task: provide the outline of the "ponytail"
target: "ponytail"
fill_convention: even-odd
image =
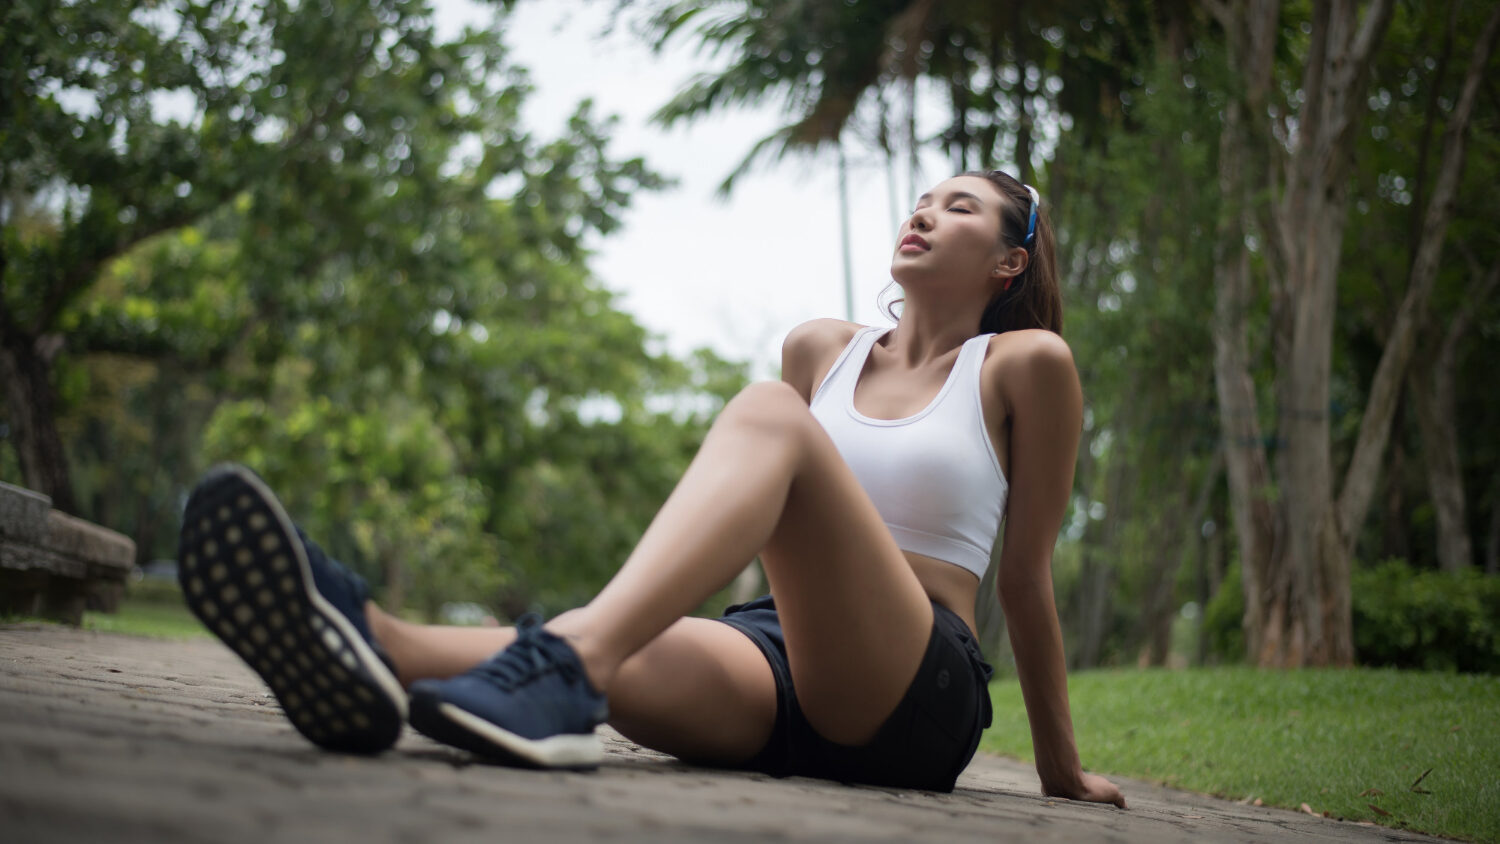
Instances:
[[[1005,200],[1002,216],[1001,238],[1009,246],[1026,248],[1030,258],[1024,271],[1013,278],[986,305],[980,320],[980,333],[1001,333],[1012,330],[1040,328],[1061,334],[1063,321],[1063,308],[1057,269],[1054,232],[1046,209],[1033,202],[1033,191],[1002,171],[970,171],[961,175],[985,179],[995,186]]]

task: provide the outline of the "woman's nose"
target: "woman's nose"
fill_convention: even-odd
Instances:
[[[912,230],[917,231],[927,231],[930,227],[930,220],[928,216],[928,211],[925,207],[913,211],[909,219],[909,223]]]

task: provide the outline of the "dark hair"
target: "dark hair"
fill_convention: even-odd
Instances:
[[[1029,260],[1026,268],[989,301],[980,319],[980,333],[1001,333],[1012,330],[1039,328],[1062,334],[1063,308],[1057,269],[1054,233],[1046,208],[1038,203],[1036,223],[1031,243],[1026,243],[1032,204],[1031,193],[1017,180],[1003,171],[968,171],[960,175],[987,179],[1004,197],[1001,237],[1008,246],[1028,248]]]
[[[1063,323],[1063,305],[1057,269],[1054,233],[1046,208],[1038,204],[1036,224],[1031,241],[1027,242],[1032,202],[1031,195],[1022,183],[1002,171],[966,171],[958,175],[984,179],[996,188],[1003,198],[1001,238],[1010,247],[1025,247],[1029,254],[1028,266],[988,302],[980,318],[980,333],[1001,333],[1013,330],[1039,328],[1061,334]],[[887,313],[894,319],[893,307],[900,299],[887,304]]]

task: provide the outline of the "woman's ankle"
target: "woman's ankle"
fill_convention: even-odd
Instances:
[[[371,600],[366,602],[364,608],[367,623],[373,638],[392,665],[398,679],[404,687],[410,682],[400,671],[400,652],[403,639],[402,630],[405,623],[396,617],[386,612]]]
[[[577,655],[584,668],[591,686],[598,692],[607,693],[607,688],[621,662],[605,647],[601,647],[604,643],[590,625],[586,608],[578,608],[559,615],[547,622],[544,629],[567,642]]]

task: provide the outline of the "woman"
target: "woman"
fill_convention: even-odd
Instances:
[[[891,267],[906,296],[899,324],[886,332],[830,319],[803,324],[783,344],[783,382],[751,385],[724,408],[682,479],[619,572],[590,604],[549,621],[507,629],[425,627],[401,622],[368,602],[366,585],[302,536],[257,477],[235,466],[214,471],[194,492],[186,512],[181,554],[183,588],[194,611],[266,679],[296,727],[321,747],[374,753],[393,745],[405,720],[435,739],[514,765],[588,767],[602,756],[593,728],[604,720],[643,745],[695,762],[885,785],[951,790],[990,719],[986,666],[973,639],[975,600],[1003,516],[1009,520],[996,576],[1028,712],[1043,791],[1049,795],[1126,805],[1118,787],[1081,769],[1071,729],[1062,642],[1050,581],[1050,557],[1069,497],[1081,416],[1081,394],[1071,354],[1059,335],[1061,314],[1051,230],[1033,189],[999,172],[963,174],[924,194],[902,229]],[[772,595],[712,619],[683,617],[760,555]]]

